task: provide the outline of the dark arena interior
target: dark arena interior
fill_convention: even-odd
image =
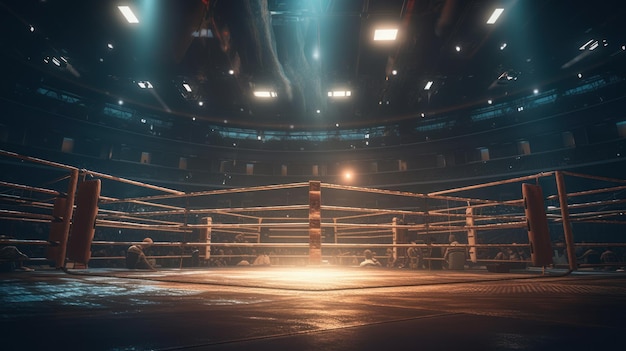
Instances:
[[[626,8],[621,1],[503,0],[262,0],[114,1],[0,0],[0,18],[3,70],[0,92],[0,321],[2,350],[392,350],[588,350],[619,347],[624,341],[626,305],[626,116]]]

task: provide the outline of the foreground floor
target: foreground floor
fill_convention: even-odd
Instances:
[[[0,274],[0,326],[3,350],[353,350],[385,350],[401,347],[414,350],[587,350],[623,344],[626,327],[626,274],[618,272],[575,272],[528,270],[503,274],[481,271],[428,271],[319,267],[238,267],[234,268],[168,270],[153,272],[100,269],[62,271],[50,269]]]

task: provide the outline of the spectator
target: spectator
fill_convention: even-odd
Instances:
[[[618,258],[614,251],[609,247],[607,247],[605,251],[601,253],[600,260],[603,263],[608,265],[604,266],[604,270],[610,270],[612,271],[617,269]]]
[[[381,263],[374,257],[374,255],[371,250],[367,249],[364,251],[364,255],[365,259],[358,265],[361,267],[380,267]]]
[[[23,266],[23,261],[30,259],[26,254],[22,253],[16,246],[10,246],[4,246],[0,248],[0,271],[11,271],[18,270],[29,271],[33,271],[33,269],[29,267]]]
[[[396,266],[396,260],[394,256],[394,253],[392,248],[387,248],[386,251],[386,256],[387,258],[386,263],[386,267],[391,268],[397,267]]]
[[[450,235],[449,239],[451,247],[446,248],[444,255],[444,261],[447,269],[454,270],[460,270],[464,269],[466,258],[466,249],[462,247],[453,247],[459,245],[455,235]]]
[[[600,256],[600,254],[596,249],[592,248],[588,248],[579,258],[578,256],[578,261],[581,263],[590,265],[594,265],[593,268],[596,269],[599,267],[597,265],[601,263]]]
[[[126,255],[126,267],[129,269],[141,269],[156,270],[150,262],[148,261],[144,251],[151,247],[153,243],[153,241],[150,237],[143,239],[142,244],[132,245],[128,248]]]
[[[505,247],[501,247],[500,251],[498,252],[494,258],[496,260],[508,260],[510,259],[509,252],[511,250]]]
[[[255,260],[254,259],[253,265],[262,266],[269,266],[271,265],[271,261],[269,256],[267,254],[263,253],[259,255],[258,255]]]
[[[416,246],[412,246],[408,248],[407,252],[408,258],[409,260],[408,265],[410,269],[422,269],[423,267],[423,253],[421,248]],[[417,245],[417,241],[413,241],[412,244]]]

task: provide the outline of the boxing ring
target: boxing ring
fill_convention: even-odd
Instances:
[[[272,265],[318,266],[323,265],[359,265],[364,250],[371,250],[383,266],[408,268],[410,249],[422,252],[423,269],[432,269],[446,259],[442,254],[448,249],[464,249],[461,269],[493,265],[507,261],[495,258],[498,250],[509,249],[523,253],[517,261],[524,267],[564,267],[571,271],[595,266],[576,260],[581,249],[611,247],[621,249],[626,246],[623,236],[626,180],[560,171],[543,172],[521,177],[426,193],[417,193],[333,184],[318,181],[199,191],[183,191],[6,151],[0,149],[0,160],[5,171],[0,182],[0,204],[1,244],[27,248],[30,264],[46,264],[56,268],[123,267],[126,247],[140,242],[145,236],[155,241],[148,254],[158,267],[171,268],[229,266],[254,263],[259,256],[268,256]]]

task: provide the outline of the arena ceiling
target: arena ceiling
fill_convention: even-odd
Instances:
[[[508,0],[197,0],[176,1],[136,0],[61,1],[57,0],[1,0],[0,7],[5,87],[57,88],[96,104],[119,104],[127,108],[233,126],[287,129],[321,129],[342,126],[369,126],[423,118],[466,107],[477,106],[554,87],[624,64],[625,7],[622,1]],[[374,40],[377,29],[395,30],[395,40]],[[127,6],[135,15],[138,23],[129,23],[119,6]],[[497,8],[503,10],[495,23],[486,23]]]

